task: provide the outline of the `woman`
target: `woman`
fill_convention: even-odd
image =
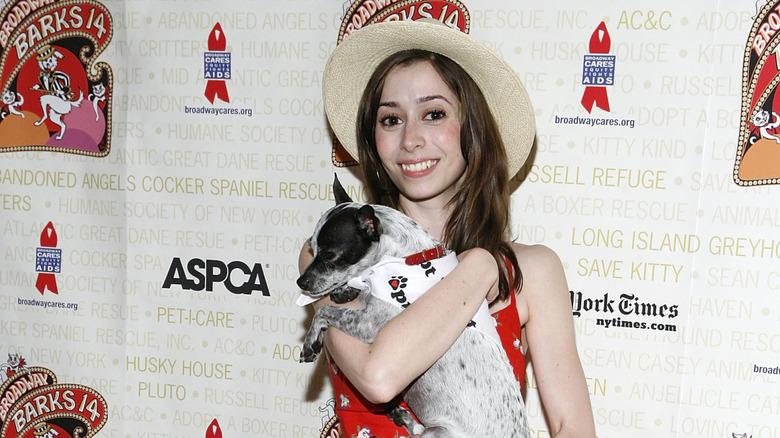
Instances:
[[[575,344],[568,289],[558,256],[546,247],[505,242],[509,205],[508,182],[528,155],[534,135],[533,115],[527,95],[511,67],[468,36],[436,22],[378,22],[353,33],[338,46],[327,64],[322,86],[328,118],[343,146],[361,162],[374,201],[403,210],[459,256],[459,266],[383,328],[373,344],[367,345],[333,328],[326,333],[326,348],[336,365],[331,367],[335,390],[347,393],[348,405],[340,418],[348,437],[360,427],[370,427],[372,435],[393,437],[381,423],[381,408],[374,417],[362,413],[346,415],[352,408],[391,401],[449,348],[486,298],[503,329],[502,342],[522,383],[525,365],[519,345],[520,334],[505,326],[522,325],[529,355],[532,351],[535,374],[551,437],[595,437],[590,400]],[[306,246],[300,254],[301,270],[311,261],[312,253]],[[334,304],[323,298],[314,308]]]

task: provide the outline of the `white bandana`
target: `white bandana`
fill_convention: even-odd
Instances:
[[[453,252],[449,252],[446,256],[413,265],[407,265],[404,258],[385,256],[375,265],[365,270],[360,275],[349,280],[348,286],[361,290],[369,289],[372,295],[398,307],[405,308],[453,270],[458,263],[457,255]],[[484,299],[479,309],[468,326],[480,331],[491,339],[500,344],[500,339],[496,330],[496,322],[490,314],[487,301]],[[300,307],[316,300],[302,293],[296,302]]]

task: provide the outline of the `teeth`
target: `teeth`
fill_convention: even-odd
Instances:
[[[410,171],[414,172],[421,171],[425,170],[433,166],[437,162],[434,160],[428,160],[426,161],[420,162],[412,164],[402,164],[402,169],[405,171]]]

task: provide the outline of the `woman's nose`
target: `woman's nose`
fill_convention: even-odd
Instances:
[[[425,142],[421,126],[419,126],[419,122],[413,121],[405,123],[401,147],[404,151],[411,152],[423,146]]]

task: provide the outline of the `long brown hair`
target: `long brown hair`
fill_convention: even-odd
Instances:
[[[452,212],[444,228],[443,239],[446,246],[458,253],[468,249],[479,247],[488,250],[496,260],[499,270],[499,299],[507,299],[512,290],[519,291],[522,285],[522,276],[516,256],[504,239],[509,222],[509,198],[507,161],[506,154],[497,124],[481,91],[474,81],[457,63],[442,55],[422,50],[407,50],[392,55],[383,61],[374,72],[367,85],[361,100],[357,123],[359,159],[365,173],[372,201],[398,209],[399,192],[386,174],[377,152],[375,138],[376,118],[386,76],[396,66],[413,64],[419,62],[429,62],[459,99],[461,120],[461,151],[467,164],[460,188],[450,201]],[[507,269],[506,259],[511,264],[511,271]]]

